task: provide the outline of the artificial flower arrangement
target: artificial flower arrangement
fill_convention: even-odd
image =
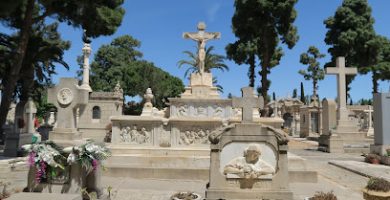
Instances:
[[[30,167],[35,167],[36,171],[36,175],[35,179],[37,183],[46,182],[52,177],[56,177],[59,170],[57,169],[64,170],[66,163],[66,158],[63,154],[62,149],[53,142],[49,141],[39,143],[23,145],[23,149],[28,150],[28,163]]]
[[[102,160],[106,159],[111,156],[110,150],[103,146],[95,144],[94,142],[89,140],[84,144],[79,146],[67,147],[63,149],[51,141],[41,142],[42,143],[23,145],[23,149],[28,150],[28,162],[31,167],[35,167],[36,171],[36,175],[35,179],[37,183],[45,182],[49,182],[55,178],[61,183],[66,182],[69,178],[69,170],[66,169],[73,164],[79,162],[82,167],[86,170],[87,174],[95,170]]]
[[[68,147],[63,150],[69,154],[67,158],[67,162],[68,164],[72,164],[78,162],[80,163],[82,167],[86,170],[87,174],[88,174],[96,169],[99,164],[101,165],[101,161],[106,159],[111,156],[111,152],[104,146],[95,144],[93,141],[89,140],[86,143],[80,146]]]

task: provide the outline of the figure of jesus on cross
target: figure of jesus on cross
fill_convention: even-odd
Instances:
[[[198,62],[199,74],[203,74],[205,70],[205,60],[206,52],[205,50],[206,42],[211,39],[219,39],[220,37],[220,32],[205,32],[205,30],[206,26],[204,22],[199,22],[197,28],[198,28],[198,32],[187,32],[183,33],[183,38],[188,39],[188,38],[193,40],[197,42],[198,44]]]

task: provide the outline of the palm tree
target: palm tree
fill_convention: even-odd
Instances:
[[[227,65],[224,62],[225,57],[221,55],[217,54],[213,54],[212,51],[214,50],[214,46],[209,46],[211,47],[206,48],[205,65],[205,69],[204,69],[206,73],[210,73],[211,69],[218,69],[222,71],[228,71],[229,69]],[[187,56],[191,59],[187,60],[180,60],[178,63],[178,67],[180,68],[183,66],[187,67],[187,68],[184,74],[184,77],[188,77],[189,74],[199,72],[198,62],[199,64],[199,62],[197,54],[190,51],[184,51],[183,53],[189,55]]]

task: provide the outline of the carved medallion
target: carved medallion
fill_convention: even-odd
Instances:
[[[64,105],[68,105],[72,102],[74,97],[73,98],[73,94],[71,90],[72,89],[67,88],[63,88],[58,92],[57,97],[57,101],[58,99],[59,104]]]

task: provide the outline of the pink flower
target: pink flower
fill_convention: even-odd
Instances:
[[[31,152],[29,153],[28,162],[29,166],[31,167],[35,165],[35,159],[36,153],[35,152]]]
[[[95,159],[93,159],[92,162],[93,170],[97,170],[96,169],[98,165],[98,161]]]

